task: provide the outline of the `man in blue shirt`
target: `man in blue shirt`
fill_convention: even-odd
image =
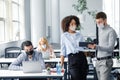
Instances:
[[[33,49],[33,46],[31,41],[24,41],[22,44],[24,51],[22,51],[22,53],[18,56],[16,60],[10,64],[9,69],[10,70],[22,70],[22,62],[25,61],[40,61],[42,69],[45,69],[45,64],[43,59],[41,53],[36,51],[36,50]],[[24,80],[23,78],[22,80]],[[36,80],[35,78],[34,80]],[[34,68],[34,65],[33,66]],[[29,78],[29,80],[30,80],[30,79]]]

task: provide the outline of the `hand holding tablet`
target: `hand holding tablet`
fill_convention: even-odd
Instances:
[[[88,47],[88,44],[92,44],[93,46],[94,42],[79,42],[79,47]]]

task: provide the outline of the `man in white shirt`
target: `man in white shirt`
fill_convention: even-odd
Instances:
[[[96,17],[96,21],[98,28],[99,33],[97,34],[99,34],[98,41],[98,45],[94,44],[93,45],[91,44],[88,45],[89,48],[96,49],[97,51],[97,55],[96,70],[98,78],[98,80],[110,80],[110,74],[113,64],[112,58],[112,54],[114,49],[115,41],[117,37],[115,30],[107,24],[107,17],[105,13],[104,12],[100,12],[98,13],[97,13]]]

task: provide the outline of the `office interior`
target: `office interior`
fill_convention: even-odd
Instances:
[[[21,47],[21,43],[26,40],[30,40],[33,44],[35,48],[36,47],[38,46],[38,42],[40,38],[41,37],[45,36],[54,49],[55,50],[60,50],[60,44],[61,34],[63,33],[61,29],[61,22],[63,18],[69,15],[75,15],[77,16],[81,13],[79,13],[74,9],[72,5],[77,3],[78,0],[0,0],[0,5],[1,3],[0,10],[0,33],[1,38],[0,41],[0,58],[6,57],[5,56],[5,48],[10,47],[15,47],[13,46],[20,47]],[[95,11],[97,12],[102,11],[106,12],[108,18],[108,24],[110,24],[115,30],[117,34],[118,40],[119,43],[120,39],[119,41],[120,33],[120,8],[120,4],[119,0],[86,0],[87,2],[87,4],[88,10],[84,11],[83,14],[84,16],[82,20],[80,20],[81,24],[81,29],[79,30],[82,34],[83,35],[85,40],[90,39],[94,40],[96,37],[96,24],[93,17],[87,13],[89,12],[87,11]],[[113,56],[119,56],[119,54],[120,52],[118,47],[120,46],[118,42],[117,44],[118,44],[116,49],[118,49],[117,53],[113,54]],[[9,20],[7,19],[11,19],[11,23]],[[59,53],[56,54],[59,56]],[[2,14],[1,12],[2,10],[3,12]],[[90,79],[93,80],[95,79]]]

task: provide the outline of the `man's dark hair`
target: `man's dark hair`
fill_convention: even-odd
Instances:
[[[22,50],[24,50],[24,46],[33,46],[31,41],[24,41],[21,46]]]
[[[70,23],[72,20],[73,19],[74,19],[76,23],[76,27],[80,27],[78,26],[80,25],[79,18],[73,15],[71,15],[66,17],[62,20],[62,24],[61,22],[63,32],[67,32],[69,29]]]
[[[102,18],[103,20],[107,19],[107,17],[105,13],[104,12],[100,12],[96,14],[96,19],[98,19]]]

